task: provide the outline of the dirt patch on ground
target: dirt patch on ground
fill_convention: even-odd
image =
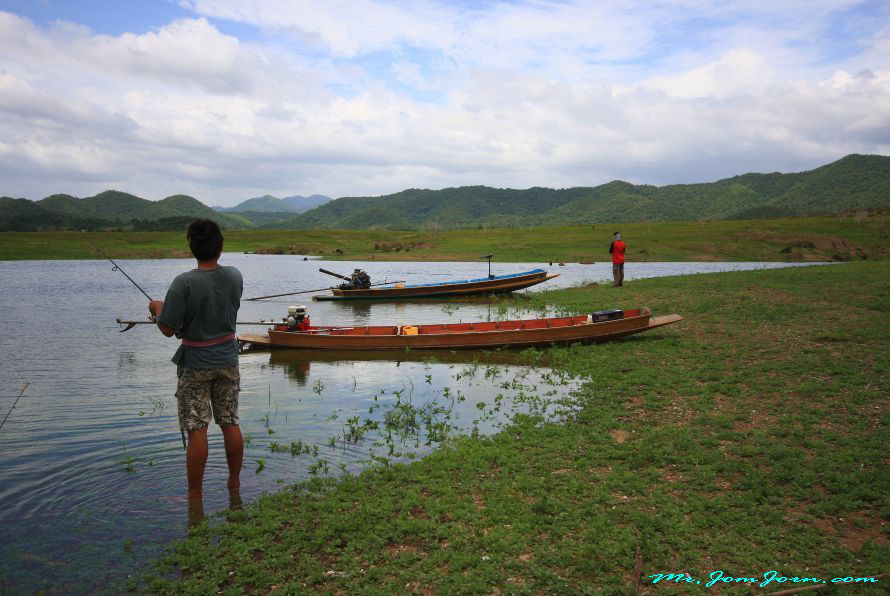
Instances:
[[[779,235],[767,232],[737,232],[731,235],[735,240],[757,240],[782,246],[779,252],[785,254],[794,259],[807,260],[823,260],[828,257],[837,260],[844,260],[856,258],[868,258],[869,253],[866,249],[856,246],[848,240],[839,236],[826,236],[815,234]]]
[[[422,554],[425,549],[425,544],[420,541],[411,541],[404,543],[387,545],[386,550],[390,557],[394,558],[400,556],[405,553],[413,554],[418,553]]]
[[[843,524],[840,530],[840,543],[854,552],[859,552],[865,543],[869,542],[879,545],[888,545],[887,530],[887,521],[871,511],[859,511],[838,520]]]
[[[428,243],[424,242],[376,242],[373,247],[375,251],[384,252],[398,252],[422,249],[428,249],[432,246]]]
[[[673,469],[677,466],[671,466],[670,468],[663,471],[663,477],[666,482],[672,484],[680,483],[685,482],[685,477],[680,473]]]
[[[791,517],[797,523],[802,523],[810,525],[826,535],[836,539],[839,544],[854,552],[859,552],[866,543],[872,543],[878,545],[888,545],[887,530],[887,521],[881,518],[881,516],[871,511],[859,511],[833,518],[811,518],[802,511],[806,508],[803,504],[791,509]]]
[[[695,260],[700,261],[722,261],[726,259],[726,253],[715,243],[698,243],[694,245]],[[645,250],[641,250],[640,253],[645,255]]]
[[[623,443],[627,441],[631,437],[631,433],[629,431],[621,430],[614,430],[609,433],[612,438],[618,443]]]
[[[778,422],[778,417],[774,415],[752,412],[752,418],[748,421],[738,421],[734,423],[733,428],[734,432],[745,434],[757,429],[761,429],[765,427],[775,426]]]
[[[674,424],[681,427],[689,425],[698,414],[689,399],[679,396],[663,407],[655,409],[647,408],[642,398],[638,397],[627,398],[628,404],[629,416],[620,418],[621,421],[628,422],[632,420],[641,423],[648,424],[668,418]],[[610,434],[615,441],[621,443],[614,433],[628,431],[614,431]],[[700,385],[708,384],[700,381]]]

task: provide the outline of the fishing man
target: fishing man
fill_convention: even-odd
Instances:
[[[613,286],[618,287],[623,286],[625,255],[626,245],[621,239],[621,233],[615,232],[613,236],[613,240],[610,245],[609,252],[612,256],[613,270]]]
[[[242,274],[235,267],[218,265],[224,240],[218,224],[208,219],[195,219],[187,228],[187,242],[197,262],[197,268],[179,275],[173,281],[163,301],[150,301],[149,310],[161,332],[167,337],[176,336],[182,342],[171,360],[177,364],[178,385],[176,390],[180,427],[189,436],[186,457],[189,500],[201,500],[204,471],[208,455],[207,429],[212,418],[222,431],[229,472],[228,485],[230,491],[239,489],[243,456],[243,438],[239,427],[238,406],[240,379],[235,323],[243,290]]]

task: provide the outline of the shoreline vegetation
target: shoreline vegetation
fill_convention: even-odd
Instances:
[[[749,220],[585,225],[553,227],[492,228],[453,230],[225,230],[226,252],[318,256],[330,260],[353,260],[476,261],[480,255],[494,253],[494,261],[515,262],[591,263],[608,259],[607,248],[614,231],[619,230],[629,243],[628,258],[632,261],[849,261],[890,258],[890,213],[859,211],[840,216],[834,216]],[[183,232],[0,232],[0,260],[71,259],[102,259],[89,243],[94,243],[114,258],[192,258],[183,247]]]
[[[520,352],[529,365],[549,366],[584,378],[574,414],[561,423],[545,423],[531,416],[521,417],[495,436],[456,439],[418,462],[382,465],[346,478],[318,478],[264,497],[240,511],[226,511],[221,522],[201,525],[173,547],[141,587],[155,593],[505,593],[635,593],[654,589],[652,576],[683,573],[706,583],[716,570],[733,577],[788,577],[788,583],[771,582],[770,590],[798,588],[789,578],[869,577],[890,570],[887,518],[890,514],[890,430],[890,261],[871,258],[839,267],[822,266],[670,277],[635,281],[622,288],[586,286],[497,299],[511,308],[555,307],[569,312],[648,305],[655,314],[678,313],[686,320],[659,332],[603,344],[575,345]],[[880,239],[864,226],[833,234],[865,244]],[[884,594],[887,579],[856,586],[856,594]],[[685,592],[684,582],[661,580],[658,591]],[[643,236],[642,227],[620,226],[632,245]],[[749,593],[748,585],[720,584],[724,594]]]

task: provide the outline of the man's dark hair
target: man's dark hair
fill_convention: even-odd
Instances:
[[[210,261],[218,258],[222,252],[223,242],[223,236],[219,227],[214,221],[207,219],[195,219],[189,225],[187,229],[187,239],[192,253],[198,261]]]

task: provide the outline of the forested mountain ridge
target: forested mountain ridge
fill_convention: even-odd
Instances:
[[[710,183],[680,184],[663,186],[637,185],[617,180],[599,186],[562,189],[533,188],[525,190],[501,189],[477,186],[431,190],[412,189],[381,197],[344,197],[277,224],[276,228],[324,229],[349,228],[452,228],[481,226],[562,225],[574,223],[607,223],[733,219],[827,214],[855,208],[890,207],[890,157],[873,155],[850,155],[835,162],[807,172],[795,173],[744,174]]]
[[[248,200],[222,214],[187,195],[176,195],[154,202],[126,193],[112,190],[81,199],[60,193],[38,201],[5,197],[0,200],[0,231],[24,231],[66,229],[183,229],[190,218],[207,216],[230,228],[319,229],[390,229],[451,228],[641,222],[745,219],[830,214],[854,209],[890,207],[890,157],[875,155],[849,155],[833,163],[803,173],[748,173],[714,182],[660,186],[638,185],[618,180],[594,187],[554,189],[536,187],[523,190],[470,186],[438,190],[408,189],[391,195],[372,197],[344,197],[332,201],[322,195],[279,199],[270,195]],[[295,204],[304,205],[317,201],[323,204],[300,214],[293,211]]]
[[[297,195],[280,198],[270,195],[248,199],[233,207],[227,207],[213,206],[214,211],[226,213],[295,213],[301,213],[330,201],[331,198],[323,195],[315,194],[308,197]]]
[[[196,217],[212,218],[225,227],[253,227],[251,222],[234,214],[219,214],[199,201],[186,195],[174,195],[159,201],[151,201],[123,192],[110,190],[91,197],[79,198],[63,194],[52,195],[40,201],[31,201],[24,199],[0,198],[0,231],[20,231],[96,229],[184,229],[188,221]]]

